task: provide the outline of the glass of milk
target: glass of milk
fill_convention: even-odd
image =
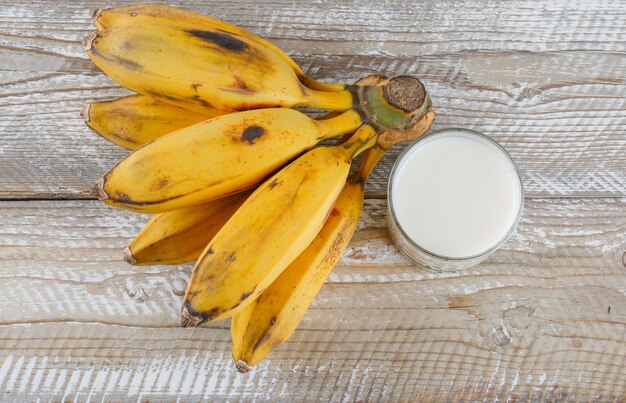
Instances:
[[[524,193],[518,170],[508,153],[496,142],[483,134],[466,129],[450,128],[431,133],[408,146],[400,155],[391,172],[388,188],[388,218],[391,235],[399,249],[415,262],[429,268],[443,271],[464,269],[479,263],[505,242],[514,231],[522,213]]]

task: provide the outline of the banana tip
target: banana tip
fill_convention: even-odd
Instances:
[[[89,113],[91,105],[92,104],[87,104],[81,109],[80,113],[86,123],[90,121],[90,117]]]
[[[104,190],[104,178],[99,178],[92,186],[91,191],[92,195],[96,196],[99,200],[105,200],[109,198],[107,193]]]
[[[242,360],[238,360],[235,364],[235,366],[238,372],[242,373],[246,373],[250,371],[251,368],[250,368],[246,362]]]
[[[205,318],[191,307],[189,302],[185,302],[181,311],[181,325],[183,328],[190,327],[196,327],[200,324],[205,321]]]
[[[96,32],[91,32],[89,35],[84,38],[82,42],[84,47],[84,51],[87,52],[91,50],[93,41],[97,38],[98,33]]]
[[[126,262],[132,265],[134,265],[138,262],[137,261],[133,256],[130,247],[126,247],[123,253],[123,257]]]
[[[92,17],[90,22],[94,25],[100,16],[102,12],[102,9],[95,9],[92,14]]]

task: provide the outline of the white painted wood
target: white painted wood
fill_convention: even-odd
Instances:
[[[2,201],[0,210],[0,401],[174,401],[255,399],[259,401],[389,401],[393,400],[458,401],[622,401],[626,395],[626,102],[626,6],[620,1],[400,2],[389,0],[359,2],[225,1],[194,2],[183,0],[176,5],[224,19],[268,38],[289,53],[310,74],[323,80],[350,82],[373,72],[417,75],[428,85],[438,114],[434,127],[464,126],[490,134],[509,150],[520,167],[529,200],[519,229],[503,247],[481,265],[460,273],[438,273],[416,268],[394,248],[385,229],[385,200],[367,200],[364,215],[350,246],[293,337],[247,375],[238,374],[231,363],[228,321],[200,329],[180,329],[178,310],[191,265],[133,268],[121,260],[122,248],[148,218],[109,208],[92,201]],[[67,2],[15,0],[0,6],[0,199],[41,199],[86,198],[89,185],[126,153],[90,132],[78,114],[84,103],[127,94],[84,57],[80,40],[93,29],[89,21],[94,8],[132,3],[123,1]],[[367,185],[367,197],[383,197],[389,170],[401,147],[396,147],[384,158]]]
[[[0,389],[8,400],[33,400],[37,395],[57,401],[63,398],[105,400],[172,400],[257,398],[263,400],[415,400],[569,399],[579,401],[620,400],[626,387],[626,277],[626,198],[582,199],[529,199],[521,225],[511,239],[483,264],[459,273],[437,273],[413,267],[391,244],[385,226],[386,202],[368,199],[359,228],[338,268],[334,271],[292,339],[270,355],[266,361],[246,375],[238,374],[231,363],[228,320],[202,329],[179,329],[178,310],[191,265],[132,267],[121,260],[122,247],[144,222],[146,217],[107,207],[93,201],[2,202],[0,208]]]
[[[547,1],[503,3],[445,2],[437,5],[386,0],[361,3],[299,2],[179,2],[180,6],[228,20],[272,40],[289,53],[313,76],[328,80],[350,82],[368,73],[414,74],[423,79],[432,94],[438,117],[434,127],[461,126],[484,131],[508,148],[521,169],[529,196],[622,196],[626,194],[626,39],[626,15],[623,2],[551,2]],[[93,8],[124,3],[120,2],[73,2],[61,4],[47,0],[33,4],[22,0],[3,5],[0,17],[0,198],[66,198],[87,197],[88,186],[126,153],[90,132],[77,113],[86,102],[111,98],[126,93],[98,71],[83,54],[80,40],[93,29],[89,22]],[[397,147],[380,163],[368,186],[367,195],[377,197],[384,196],[387,174],[399,151]]]

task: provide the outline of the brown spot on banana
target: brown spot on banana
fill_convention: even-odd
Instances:
[[[281,183],[279,182],[278,178],[276,178],[270,183],[269,188],[272,189],[273,189]]]
[[[265,129],[262,127],[254,125],[249,127],[245,129],[241,137],[241,141],[246,141],[251,145],[255,144],[255,140],[261,137],[265,134]]]
[[[146,95],[148,95],[158,99],[164,99],[174,102],[172,103],[176,103],[180,99],[173,96],[160,92],[150,90],[146,89],[148,90],[145,90]]]
[[[236,259],[235,255],[233,254],[235,253],[231,253],[231,254],[227,256],[226,261],[229,262],[234,262]]]
[[[281,105],[285,105],[283,101],[278,100],[276,103],[251,102],[245,102],[237,104],[236,106],[232,108],[232,111],[239,111],[251,109],[260,109],[280,107]]]
[[[198,91],[198,87],[200,87],[204,84],[199,83],[195,83],[191,85],[192,90],[197,93]]]
[[[127,203],[132,201],[129,195],[125,193],[117,191],[115,193],[116,197],[115,199],[120,202]]]
[[[143,70],[143,66],[140,64],[134,61],[124,58],[117,56],[113,58],[114,62],[127,68],[130,70],[133,70],[138,71]],[[94,49],[91,50],[95,53]]]
[[[194,298],[198,293],[199,295],[200,290],[193,289],[195,290],[186,291],[186,298],[190,300]]]
[[[239,76],[234,75],[233,77],[235,81],[235,82],[232,86],[232,88],[247,92],[255,92],[255,90],[254,89],[249,87]]]
[[[131,60],[120,57],[114,57],[115,61],[119,64],[129,69],[129,70],[133,70],[138,71],[143,70],[143,66],[136,62]]]
[[[192,36],[215,45],[228,51],[239,53],[243,52],[248,49],[248,45],[244,42],[224,32],[225,33],[214,31],[194,30],[190,30],[186,32]]]
[[[166,178],[161,178],[156,184],[155,189],[158,190],[168,185],[169,184],[169,180]]]
[[[191,98],[202,105],[202,106],[207,108],[211,108],[212,106],[209,102],[204,99],[203,99],[198,95],[193,95]]]
[[[240,303],[247,299],[249,296],[253,294],[256,288],[255,286],[251,291],[242,293],[241,297],[240,298]]]

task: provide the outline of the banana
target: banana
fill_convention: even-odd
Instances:
[[[124,253],[124,259],[129,263],[135,265],[166,264],[177,264],[195,260],[198,258],[208,243],[250,195],[253,190],[248,190],[202,204],[155,215],[148,222],[139,233],[129,244]]]
[[[308,106],[324,109],[344,111],[351,108],[358,101],[350,88],[332,92],[313,90],[302,84],[290,65],[273,51],[260,43],[247,37],[212,27],[188,27],[178,24],[127,24],[90,35],[85,42],[86,53],[97,66],[118,83],[136,92],[195,111],[202,112],[207,108],[220,110],[224,113],[240,110],[260,108]]]
[[[336,117],[317,121],[296,110],[279,108],[267,108],[234,113],[217,117],[163,136],[137,149],[119,162],[116,166],[96,182],[94,189],[100,199],[111,205],[139,212],[156,213],[172,210],[208,201],[252,187],[289,161],[323,139],[355,131],[362,123],[362,116],[356,110],[349,110]]]
[[[122,147],[132,150],[163,135],[177,130],[213,118],[223,113],[206,108],[202,113],[188,111],[172,104],[166,103],[144,95],[131,95],[110,101],[96,102],[87,105],[81,113],[86,123],[91,129],[104,138]]]
[[[198,30],[215,29],[242,36],[254,41],[275,53],[279,57],[291,68],[302,83],[311,89],[325,91],[341,91],[347,87],[343,84],[331,84],[320,82],[306,75],[303,71],[291,58],[275,45],[268,41],[236,26],[217,19],[189,11],[164,5],[141,4],[131,6],[97,10],[92,21],[99,31],[109,30],[124,25],[149,24],[176,24],[180,26]]]
[[[363,204],[362,192],[362,184],[351,176],[346,183],[321,230],[310,244],[278,277],[258,298],[233,316],[231,320],[232,354],[238,370],[246,373],[249,367],[255,365],[274,348],[286,340],[294,330],[329,273],[341,256],[357,225]],[[372,148],[366,151],[365,156],[375,149]]]
[[[363,187],[365,180],[389,147],[399,142],[413,140],[427,131],[434,119],[434,112],[429,111],[410,133],[384,133],[380,135],[375,146],[367,150],[358,168],[347,181],[322,229],[311,243],[278,277],[258,298],[233,316],[231,323],[232,350],[238,371],[245,372],[252,366],[257,364],[276,347],[287,340],[296,328],[330,272],[340,258],[355,230],[363,207],[364,197]]]
[[[163,264],[178,264],[196,260],[206,246],[217,232],[228,220],[254,190],[251,189],[226,197],[213,200],[205,203],[154,215],[130,243],[124,252],[124,258],[129,264],[138,265]],[[341,137],[335,144],[342,144],[353,135],[349,133]],[[332,112],[317,119],[327,119],[338,116],[339,112]]]
[[[181,313],[181,326],[186,327],[223,319],[230,316],[250,303],[298,256],[315,237],[320,230],[347,178],[352,158],[376,142],[376,131],[367,124],[360,127],[352,138],[342,145],[316,148],[303,155],[262,184],[244,203],[208,244],[194,267],[186,292]]]
[[[104,138],[117,145],[133,151],[140,146],[164,135],[180,129],[221,115],[222,113],[208,109],[202,113],[187,110],[176,106],[144,95],[135,94],[112,100],[92,103],[86,105],[81,112],[81,116],[92,130]],[[322,120],[338,116],[341,112],[331,112],[315,119]]]

